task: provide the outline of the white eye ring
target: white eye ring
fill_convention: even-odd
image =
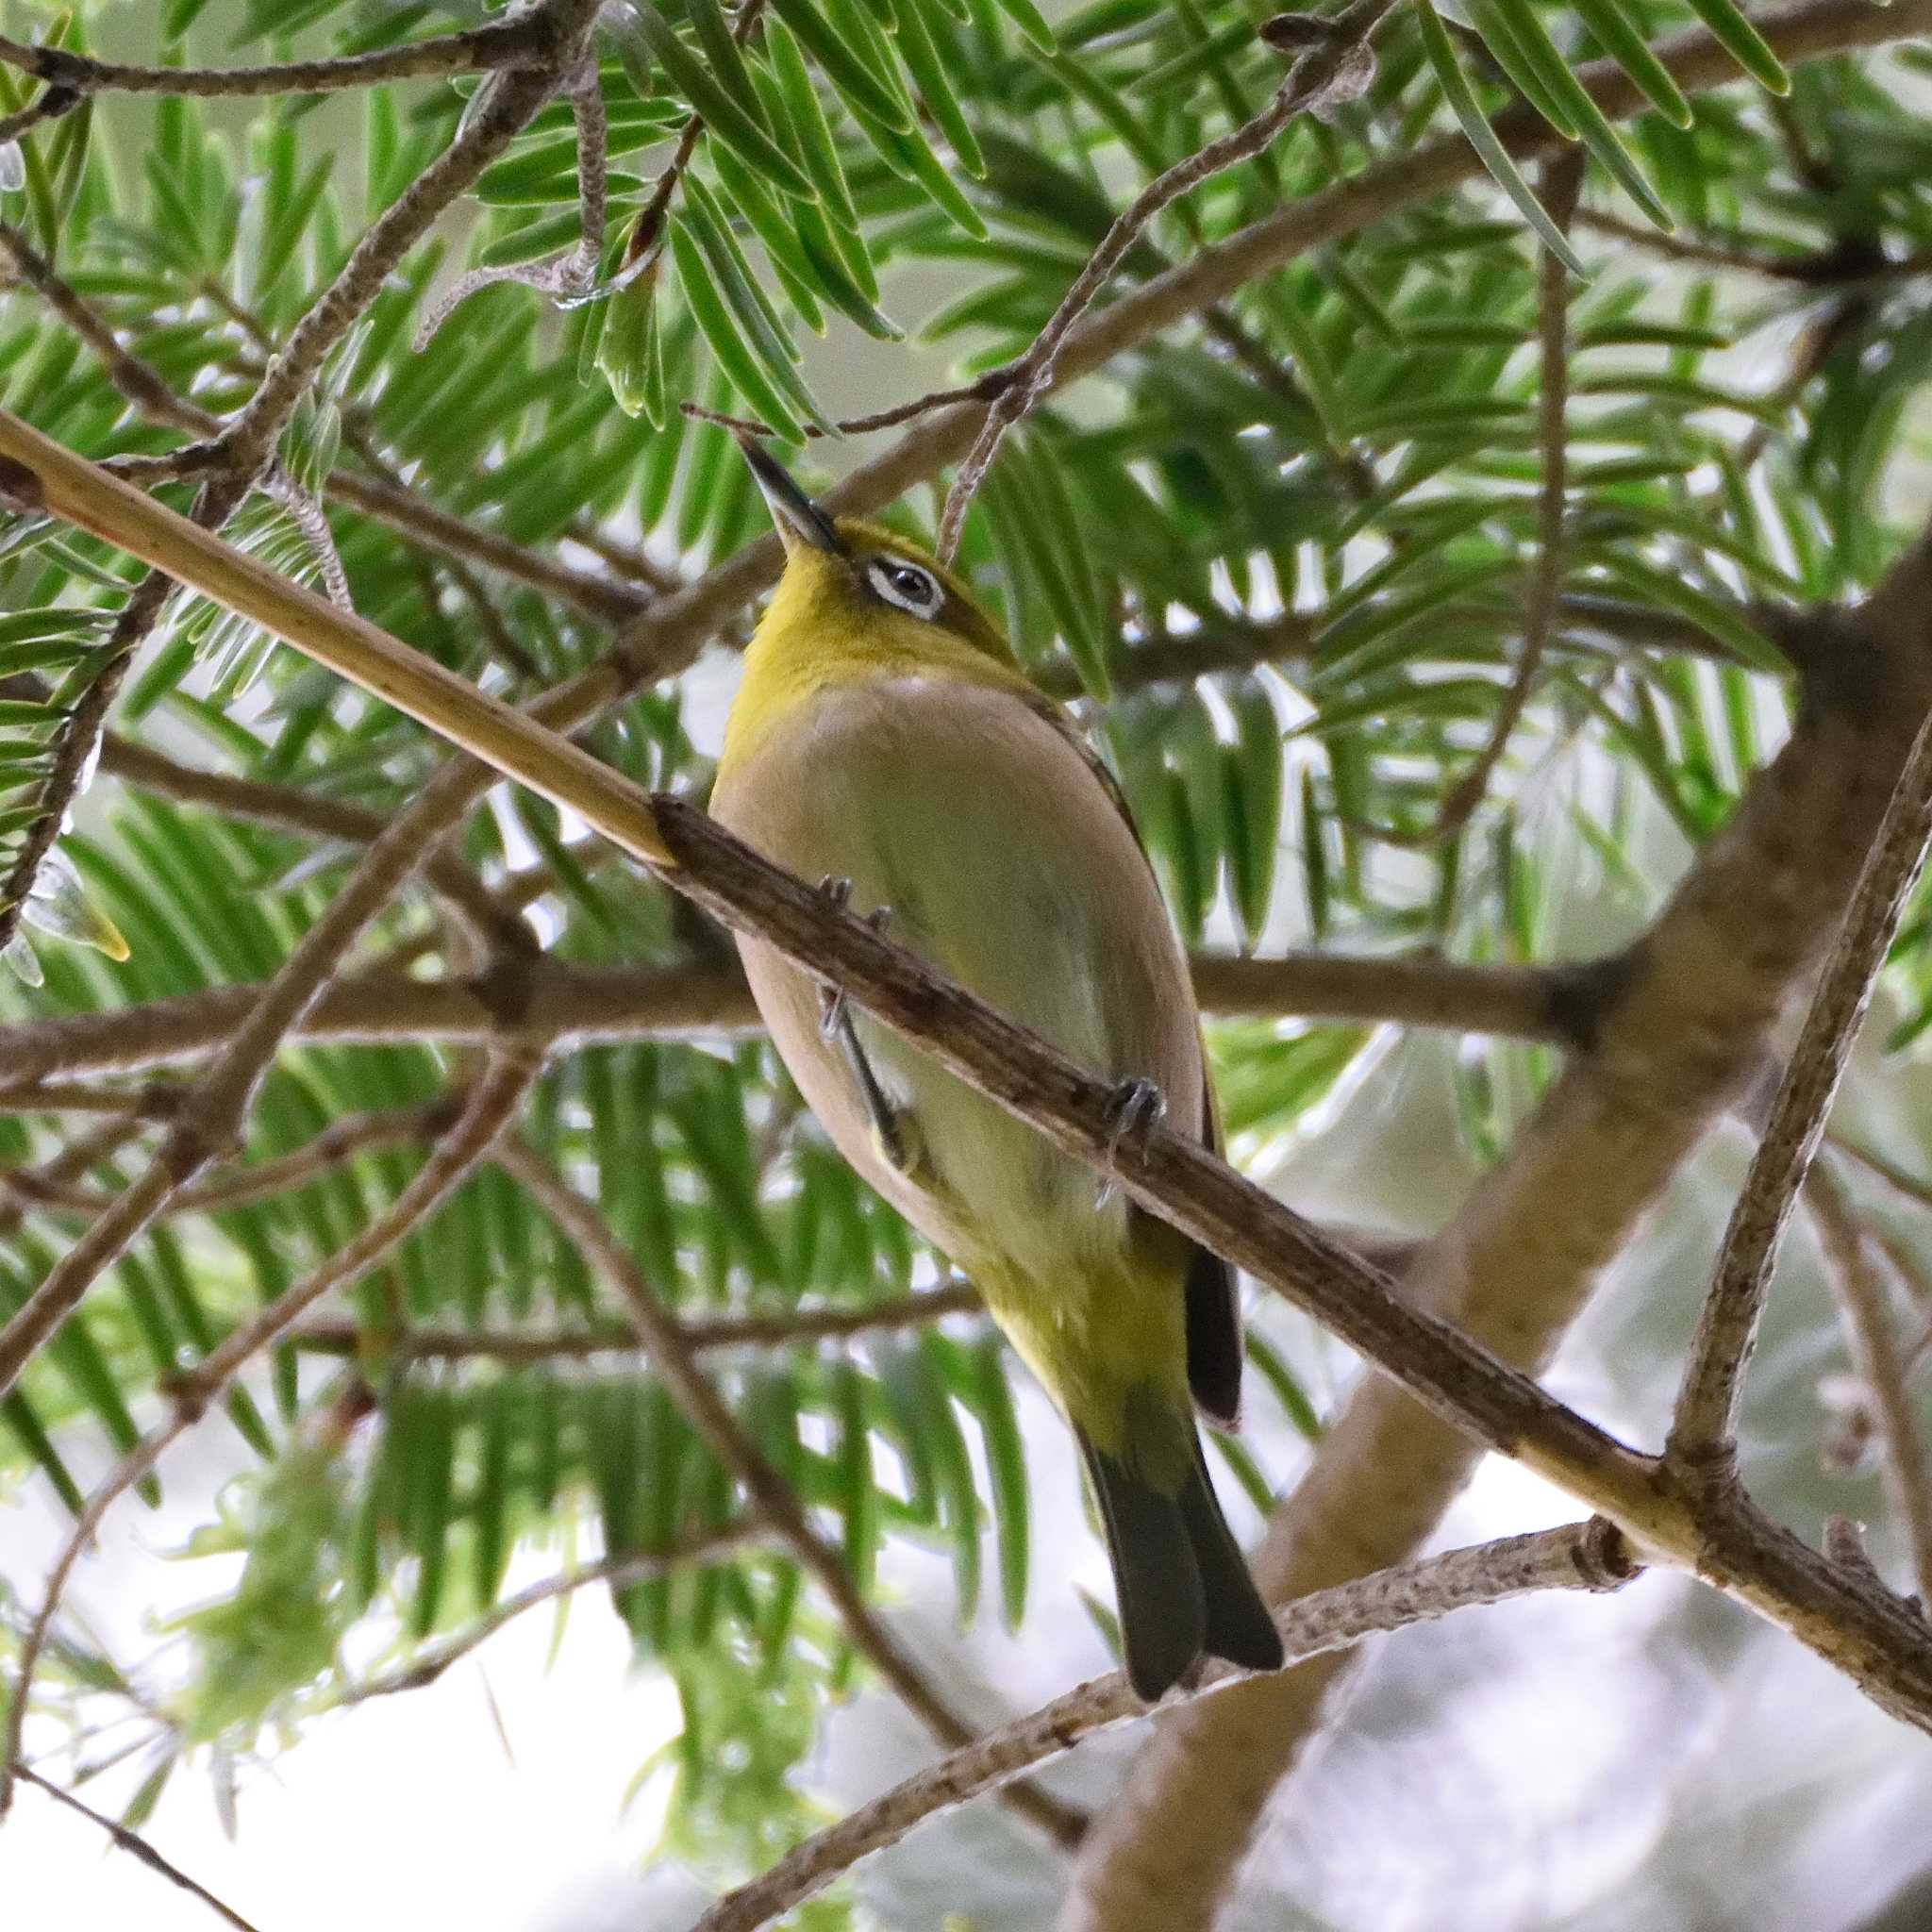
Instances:
[[[930,573],[915,564],[890,555],[872,558],[865,567],[867,581],[874,592],[885,602],[918,618],[929,620],[938,614],[945,596],[941,586]]]

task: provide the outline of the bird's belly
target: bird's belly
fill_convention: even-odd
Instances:
[[[737,799],[754,791],[721,783],[713,809],[774,859],[805,876],[850,878],[854,911],[890,908],[889,933],[1103,1078],[1150,1077],[1163,1086],[1182,1129],[1198,1131],[1201,1078],[1191,991],[1153,881],[1125,824],[1073,749],[1016,704],[1013,730],[988,729],[980,711],[946,703],[939,719],[904,691],[889,704],[820,699],[822,716],[782,753],[796,765],[796,786],[782,811],[736,812]],[[858,1037],[895,1106],[907,1115],[925,1172],[910,1186],[885,1167],[857,1105],[850,1072],[819,1029],[817,990],[772,950],[755,942],[744,949],[752,987],[788,1068],[849,1159],[962,1266],[979,1274],[1062,1284],[1116,1274],[1130,1235],[1124,1201],[1097,1208],[1095,1175],[882,1024],[858,1014]],[[771,796],[771,774],[755,794]]]

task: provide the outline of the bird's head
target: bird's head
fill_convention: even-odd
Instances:
[[[741,437],[741,447],[767,505],[786,553],[785,571],[764,627],[791,641],[897,661],[952,657],[961,644],[1010,672],[1014,662],[1007,638],[959,578],[918,545],[878,525],[856,519],[835,518],[819,506],[761,445]]]

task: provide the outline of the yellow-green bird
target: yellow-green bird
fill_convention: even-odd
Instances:
[[[1120,1083],[1124,1124],[1163,1097],[1170,1125],[1213,1143],[1217,1128],[1187,963],[1119,791],[1053,703],[1020,672],[1006,639],[956,576],[895,534],[824,513],[766,452],[743,446],[788,553],[782,581],[748,649],[712,796],[714,816],[770,858],[886,921],[893,937],[1106,1079]],[[1206,1652],[1257,1670],[1280,1667],[1283,1648],[1210,1487],[1191,1407],[1231,1426],[1239,1407],[1242,1341],[1230,1269],[1124,1197],[1097,1188],[1095,1174],[885,1027],[832,998],[765,942],[744,938],[740,944],[756,1002],[796,1084],[848,1161],[962,1269],[1074,1429],[1106,1525],[1129,1679],[1142,1698],[1157,1699]]]

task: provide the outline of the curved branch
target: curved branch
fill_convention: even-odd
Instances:
[[[763,1874],[716,1902],[698,1922],[692,1932],[755,1932],[834,1880],[863,1858],[898,1841],[917,1825],[1072,1749],[1087,1736],[1150,1714],[1118,1672],[1085,1684],[908,1778],[794,1850]],[[1378,1634],[1441,1618],[1462,1608],[1550,1590],[1614,1592],[1640,1572],[1614,1528],[1599,1520],[1493,1541],[1391,1569],[1301,1599],[1275,1612],[1289,1667]],[[1158,1708],[1167,1712],[1210,1696],[1246,1674],[1217,1662],[1193,1685],[1169,1694]]]

